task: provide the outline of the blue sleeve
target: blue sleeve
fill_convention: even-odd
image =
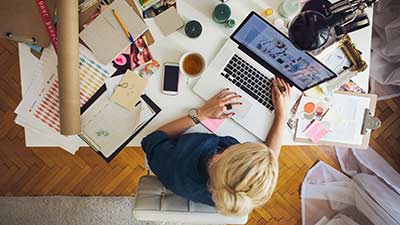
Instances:
[[[171,140],[169,138],[164,132],[160,131],[155,131],[144,138],[141,143],[143,149],[149,161],[153,158],[155,154],[166,151],[171,150],[175,147],[175,143]]]
[[[165,165],[165,159],[167,159],[170,154],[175,150],[175,146],[176,146],[175,142],[168,137],[164,132],[160,131],[155,131],[144,138],[141,143],[144,152],[145,152],[148,163],[150,166],[153,172],[154,172],[159,169],[158,168],[154,168],[154,166],[161,167],[164,163]]]

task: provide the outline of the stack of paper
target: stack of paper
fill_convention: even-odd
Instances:
[[[26,128],[31,129],[45,135],[54,140],[63,148],[73,154],[79,149],[79,136],[64,136],[59,134],[60,128],[59,113],[58,90],[57,63],[57,56],[52,48],[46,48],[43,52],[34,77],[23,99],[15,111],[17,115],[15,122],[20,125]],[[115,68],[110,65],[103,65],[97,62],[90,51],[84,47],[80,45],[80,61],[81,91],[80,98],[81,106],[85,104],[96,92],[104,83],[104,80],[115,72]]]

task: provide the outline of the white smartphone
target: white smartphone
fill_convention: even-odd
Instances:
[[[162,88],[162,92],[167,95],[176,95],[178,94],[179,80],[179,65],[176,63],[166,63],[165,62],[163,71]]]

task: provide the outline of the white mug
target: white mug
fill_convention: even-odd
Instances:
[[[205,59],[204,55],[198,52],[186,52],[180,59],[179,64],[180,72],[188,77],[188,79],[187,83],[189,83],[191,78],[197,78],[201,76],[205,70],[207,65],[206,59]],[[186,58],[190,55],[192,55],[193,54],[197,55],[201,58],[203,66],[201,70],[198,73],[194,74],[190,74],[186,71],[185,70],[183,64]]]

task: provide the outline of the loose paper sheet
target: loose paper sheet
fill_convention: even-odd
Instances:
[[[125,108],[129,110],[132,110],[137,102],[139,101],[141,95],[145,89],[147,84],[147,80],[143,78],[142,78],[134,72],[127,70],[127,71],[123,76],[117,87],[116,87],[114,92],[112,96],[112,100]]]
[[[68,138],[59,134],[60,129],[58,101],[57,57],[52,47],[44,49],[33,79],[22,100],[15,111],[18,115],[16,121],[21,126],[30,128],[41,133],[48,135],[54,135],[58,137],[61,146],[67,146],[69,141],[73,146],[65,149],[74,154],[79,147],[77,143],[79,138],[75,136]],[[103,84],[107,76],[111,76],[116,70],[110,65],[103,65],[97,62],[90,51],[81,45],[80,48],[80,92],[80,102],[81,106],[86,103]]]
[[[106,89],[107,89],[106,91],[107,95],[111,97],[113,94],[116,87],[119,83],[123,76],[124,75],[119,75],[114,77],[108,78],[105,80]]]
[[[40,62],[40,70],[30,86],[24,98],[16,110],[17,114],[31,113],[38,119],[58,132],[60,131],[59,114],[58,82],[57,71],[57,57],[53,49],[46,48],[43,53]],[[82,45],[80,47],[80,100],[80,105],[83,106],[96,92],[104,83],[105,78],[116,71],[111,65],[107,65],[107,66],[97,63],[92,54]]]

